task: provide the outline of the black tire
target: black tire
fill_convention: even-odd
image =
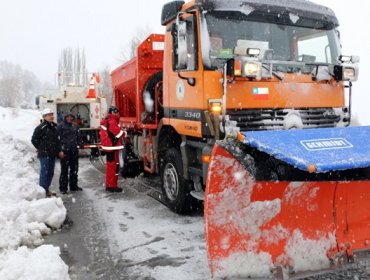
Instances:
[[[144,88],[143,94],[146,92],[149,92],[151,98],[154,102],[154,104],[158,104],[158,112],[159,118],[163,117],[163,97],[163,93],[160,93],[161,96],[158,97],[158,100],[155,100],[155,90],[156,86],[159,82],[163,80],[163,72],[161,71],[152,75],[149,79]],[[154,118],[154,112],[150,112],[147,111],[143,112],[141,118],[142,118],[142,122],[147,123],[152,123]],[[143,100],[144,100],[144,96],[143,95]]]
[[[192,210],[192,198],[190,194],[190,181],[186,180],[183,175],[183,165],[179,150],[175,148],[170,148],[165,154],[161,165],[161,169],[162,191],[164,195],[166,204],[170,209],[176,213],[181,214],[187,213]]]

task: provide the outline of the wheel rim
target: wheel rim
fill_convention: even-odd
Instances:
[[[164,187],[167,197],[172,201],[176,199],[178,195],[179,187],[179,183],[177,171],[175,167],[172,163],[167,163],[165,167],[164,174]]]

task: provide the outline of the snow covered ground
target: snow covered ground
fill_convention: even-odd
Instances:
[[[165,280],[210,279],[205,248],[203,215],[199,214],[194,216],[180,216],[173,213],[158,201],[137,190],[141,179],[120,179],[120,184],[126,191],[122,194],[111,194],[104,191],[104,176],[93,167],[85,157],[80,160],[79,184],[85,191],[56,198],[44,198],[44,190],[38,186],[37,160],[35,150],[30,142],[33,130],[38,124],[40,116],[36,110],[19,110],[0,107],[0,279],[5,280],[17,279],[34,280],[53,279],[57,280],[76,279],[157,279]],[[66,216],[66,208],[69,217],[73,219],[71,228],[64,226],[61,231],[56,229],[60,227]],[[57,162],[52,190],[58,192],[57,181],[60,167]]]
[[[66,210],[60,198],[45,198],[45,191],[38,184],[38,175],[31,163],[37,161],[35,152],[30,143],[30,138],[34,128],[37,124],[40,116],[38,112],[30,110],[17,110],[0,107],[0,280],[17,279],[38,280],[45,279],[65,280],[70,279],[68,273],[68,267],[59,256],[60,248],[49,245],[42,245],[44,241],[44,236],[57,230],[62,224],[66,215]]]

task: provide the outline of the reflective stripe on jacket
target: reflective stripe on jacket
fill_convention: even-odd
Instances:
[[[99,135],[100,133],[101,146],[103,150],[108,151],[120,150],[124,148],[122,141],[122,137],[124,133],[124,132],[121,128],[118,123],[119,119],[119,117],[112,114],[108,114],[106,118],[104,118],[101,122],[100,131]]]

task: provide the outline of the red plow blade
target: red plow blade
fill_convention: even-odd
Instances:
[[[366,180],[344,181],[318,179],[297,181],[260,180],[254,160],[236,150],[226,148],[222,145],[216,144],[213,152],[208,174],[205,201],[205,217],[207,246],[210,269],[213,277],[272,277],[278,269],[294,273],[305,271],[316,271],[329,268],[343,255],[350,261],[357,252],[370,249],[370,182]]]

